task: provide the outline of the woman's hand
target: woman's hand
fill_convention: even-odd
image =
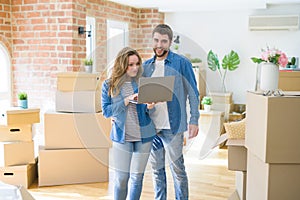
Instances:
[[[130,100],[137,100],[138,96],[138,93],[136,93],[134,94],[129,96],[124,99],[124,103],[126,107],[128,105]]]

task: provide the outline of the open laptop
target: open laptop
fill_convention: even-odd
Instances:
[[[163,77],[141,77],[139,80],[139,87],[138,98],[136,102],[135,100],[129,101],[132,103],[136,103],[140,104],[144,103],[159,102],[171,101],[173,97],[173,90],[174,86],[175,76],[167,76]]]

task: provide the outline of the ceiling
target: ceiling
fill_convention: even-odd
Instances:
[[[219,10],[252,9],[261,9],[266,8],[268,4],[291,4],[300,3],[300,0],[110,0],[110,1],[126,5],[137,8],[158,8],[160,12],[169,12],[204,11]]]

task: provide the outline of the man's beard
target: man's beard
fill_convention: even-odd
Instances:
[[[167,52],[168,54],[169,49],[163,49],[163,53],[159,55],[156,53],[156,49],[159,49],[157,48],[153,48],[154,54],[155,52],[156,57],[162,57],[166,55]],[[162,48],[161,47],[161,49],[162,49]]]

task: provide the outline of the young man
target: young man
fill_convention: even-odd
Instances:
[[[156,26],[152,33],[153,50],[155,54],[154,57],[146,61],[143,65],[144,69],[143,76],[149,77],[162,76],[175,76],[173,96],[173,100],[168,102],[162,102],[155,105],[155,111],[150,115],[155,125],[157,134],[154,139],[150,159],[152,167],[155,195],[155,200],[167,200],[167,190],[165,168],[165,158],[167,158],[173,176],[176,199],[181,200],[188,200],[188,181],[182,152],[183,148],[183,134],[188,129],[190,139],[198,135],[199,103],[199,92],[197,88],[195,76],[190,61],[186,58],[170,51],[173,35],[172,29],[167,25],[161,24]],[[188,126],[187,119],[187,115],[186,106],[187,98],[189,99],[190,113],[190,120]]]

